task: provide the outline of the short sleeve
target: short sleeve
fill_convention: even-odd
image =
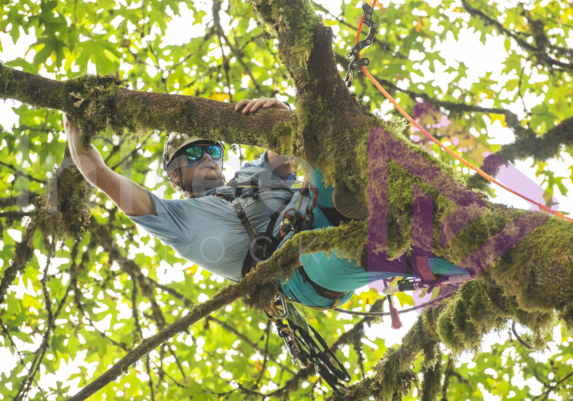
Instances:
[[[247,181],[247,177],[256,177],[264,187],[282,186],[285,184],[291,189],[297,177],[292,173],[291,173],[286,181],[282,179],[268,166],[268,151],[265,151],[258,159],[245,163],[241,169],[237,172],[236,177],[238,177],[240,181]]]
[[[165,244],[173,246],[182,245],[193,240],[193,234],[186,219],[184,210],[182,206],[182,200],[167,200],[156,197],[154,194],[148,191],[149,195],[155,206],[157,215],[135,216],[127,215],[128,218],[137,224],[142,227],[156,238]]]

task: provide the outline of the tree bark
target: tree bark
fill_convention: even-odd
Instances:
[[[197,97],[136,91],[122,88],[120,79],[113,77],[89,77],[85,76],[72,80],[61,82],[13,69],[0,64],[0,98],[17,100],[33,106],[64,111],[90,137],[109,127],[116,133],[121,134],[125,132],[140,133],[150,130],[164,130],[168,132],[179,132],[204,137],[223,140],[232,143],[240,143],[266,147],[278,141],[273,140],[273,128],[280,123],[288,124],[292,121],[293,113],[289,111],[271,109],[261,112],[244,115],[234,111],[235,105]]]

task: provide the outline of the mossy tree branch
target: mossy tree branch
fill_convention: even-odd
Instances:
[[[356,159],[354,150],[360,147],[365,139],[364,135],[370,127],[380,122],[367,110],[362,108],[347,88],[337,68],[332,47],[333,31],[324,25],[308,0],[284,1],[259,0],[253,5],[260,17],[278,37],[278,53],[297,89],[296,111],[297,123],[284,137],[284,150],[302,157],[310,164],[320,169],[326,182],[331,184],[340,183],[345,185],[353,192],[361,194],[365,191],[366,183],[360,172],[360,166]],[[341,165],[345,166],[344,175],[340,170]],[[337,160],[337,167],[333,166],[333,158]]]
[[[126,132],[137,133],[152,130],[164,130],[168,132],[180,132],[221,139],[231,143],[238,143],[262,146],[268,146],[273,142],[273,127],[279,123],[288,123],[292,121],[292,112],[280,110],[267,110],[263,113],[257,113],[246,115],[234,111],[234,105],[197,97],[133,91],[122,87],[123,83],[118,77],[112,76],[103,77],[83,76],[64,82],[60,82],[32,74],[15,70],[0,64],[0,98],[17,100],[33,106],[61,110],[67,113],[71,120],[81,128],[86,138],[85,145],[89,146],[89,140],[98,132],[109,128],[119,135]]]

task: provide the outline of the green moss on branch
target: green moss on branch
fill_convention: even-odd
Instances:
[[[61,110],[67,113],[73,123],[81,128],[84,134],[83,146],[87,147],[94,135],[101,131],[108,130],[116,134],[138,134],[152,130],[163,130],[169,132],[176,132],[216,139],[222,139],[230,143],[238,143],[265,146],[272,138],[274,126],[280,122],[288,125],[292,120],[294,113],[282,110],[271,110],[267,112],[245,115],[234,111],[234,105],[197,97],[133,91],[123,88],[123,81],[113,75],[103,77],[84,75],[62,82],[11,69],[0,63],[0,98],[14,99],[33,106]]]

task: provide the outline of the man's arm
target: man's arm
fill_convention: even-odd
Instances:
[[[263,96],[261,98],[252,100],[244,99],[237,103],[235,111],[239,111],[244,106],[242,113],[245,114],[254,112],[262,107],[264,109],[269,108],[273,108],[285,110],[290,110],[285,104],[274,98],[267,98]],[[292,167],[285,157],[280,155],[268,149],[267,154],[269,167],[283,180],[288,180],[293,170]]]
[[[106,166],[100,153],[93,145],[87,153],[81,148],[80,141],[81,131],[79,128],[73,127],[64,113],[64,125],[68,140],[69,149],[74,162],[87,181],[105,193],[118,207],[125,214],[134,216],[157,215],[154,203],[151,199],[147,190],[129,179],[116,173]]]

